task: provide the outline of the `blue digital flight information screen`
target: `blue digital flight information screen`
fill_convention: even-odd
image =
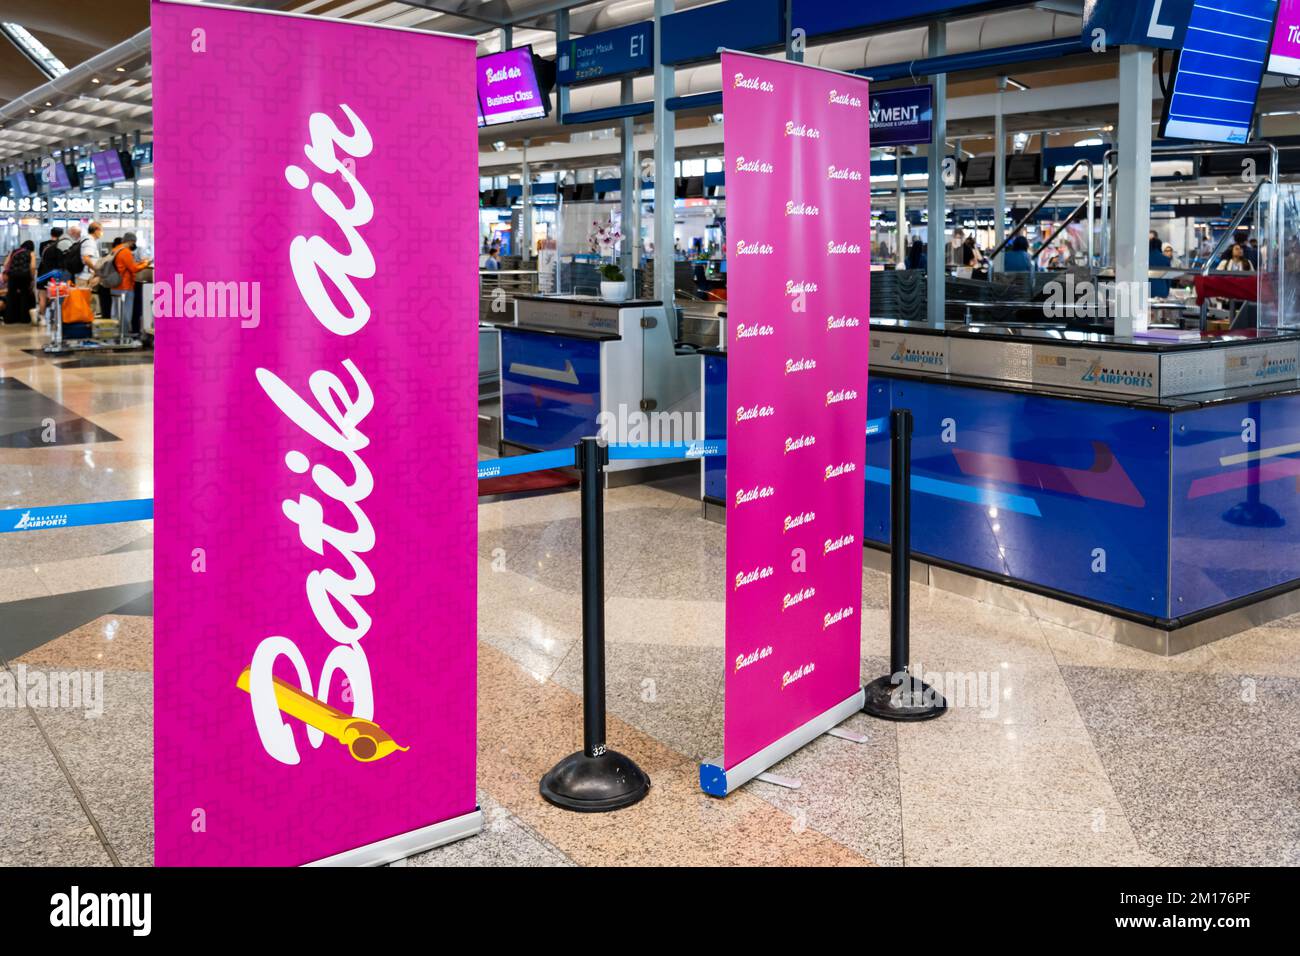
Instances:
[[[1185,38],[1167,101],[1161,135],[1170,138],[1229,143],[1247,142],[1278,8],[1278,0],[1197,0],[1191,11]]]

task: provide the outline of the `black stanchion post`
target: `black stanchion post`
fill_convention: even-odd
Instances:
[[[582,613],[584,749],[563,759],[542,778],[539,792],[549,802],[563,808],[583,812],[611,811],[632,805],[643,798],[651,785],[648,777],[631,759],[606,747],[605,680],[604,550],[603,545],[604,470],[609,460],[607,444],[596,438],[585,438],[575,447],[581,482]]]
[[[890,414],[891,442],[890,499],[891,503],[890,640],[890,674],[872,681],[865,688],[864,712],[883,719],[906,721],[926,720],[939,716],[947,710],[946,702],[940,693],[910,674],[909,630],[910,624],[910,506],[912,413],[906,409],[893,409]]]

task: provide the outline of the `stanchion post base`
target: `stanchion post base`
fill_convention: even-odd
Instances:
[[[1229,508],[1223,515],[1223,520],[1228,523],[1243,527],[1276,528],[1284,526],[1286,522],[1275,509],[1261,502],[1243,501]]]
[[[940,693],[918,679],[909,676],[897,683],[892,676],[884,676],[868,683],[864,688],[863,712],[881,719],[897,721],[919,721],[933,719],[947,712],[947,703]]]
[[[617,752],[607,751],[599,756],[591,757],[580,751],[565,758],[543,776],[539,788],[542,797],[556,806],[578,812],[608,812],[633,805],[645,797],[650,787],[650,779],[631,759]]]

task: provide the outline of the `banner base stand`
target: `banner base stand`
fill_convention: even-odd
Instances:
[[[700,787],[703,792],[712,796],[724,797],[816,738],[826,733],[851,716],[861,711],[864,704],[864,691],[860,689],[850,697],[807,722],[730,769],[724,769],[721,757],[714,763],[701,763],[700,768]]]
[[[470,813],[347,851],[307,864],[312,867],[357,866],[382,866],[443,845],[478,834],[483,829],[483,812],[477,808]]]
[[[633,761],[618,752],[607,750],[598,756],[591,757],[581,750],[565,758],[542,778],[539,789],[541,796],[554,805],[577,812],[609,812],[633,805],[645,797],[650,788],[650,779]]]
[[[865,700],[862,710],[866,713],[877,718],[896,721],[920,721],[940,717],[947,709],[946,701],[938,691],[916,678],[906,675],[901,682],[895,682],[892,676],[884,676],[872,681],[864,688]]]

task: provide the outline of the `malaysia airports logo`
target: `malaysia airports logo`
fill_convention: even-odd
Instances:
[[[29,511],[24,511],[11,530],[15,531],[41,529],[64,526],[68,525],[68,515],[65,513],[34,515]]]
[[[941,351],[910,348],[905,340],[901,340],[890,357],[890,361],[905,364],[916,364],[928,366],[943,366],[945,357]]]
[[[1298,369],[1297,358],[1293,355],[1274,357],[1265,352],[1261,358],[1260,366],[1254,373],[1256,378],[1295,377]]]
[[[1103,366],[1102,360],[1098,358],[1091,361],[1081,377],[1081,382],[1093,384],[1115,385],[1148,389],[1154,387],[1154,376],[1148,371]]]

